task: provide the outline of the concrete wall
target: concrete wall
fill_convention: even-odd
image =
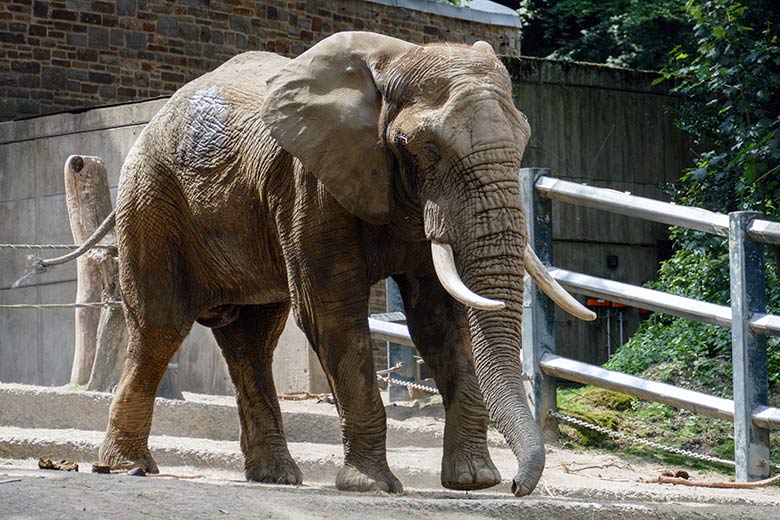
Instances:
[[[685,135],[673,125],[673,116],[667,109],[677,101],[660,86],[650,86],[655,74],[621,69],[529,58],[505,60],[513,81],[516,105],[527,115],[532,128],[532,137],[523,162],[525,166],[550,168],[554,176],[599,187],[610,188],[660,200],[669,200],[664,188],[677,180],[681,172],[689,163],[689,143]],[[659,260],[669,250],[667,226],[557,202],[553,202],[554,264],[560,267],[638,285],[655,278]],[[576,320],[558,309],[556,316],[557,349],[561,354],[592,363],[604,363],[607,358],[607,322],[603,309],[599,319],[591,324]],[[634,332],[640,318],[639,309],[624,309],[624,333],[626,337]],[[619,340],[617,311],[612,312],[612,349]],[[617,256],[618,265],[614,269],[607,266],[607,256]]]
[[[70,154],[96,155],[103,158],[109,173],[109,183],[114,199],[122,162],[144,126],[163,104],[165,99],[91,110],[76,114],[62,114],[0,124],[0,243],[68,244],[72,242],[65,201],[63,174],[64,161]],[[0,310],[0,381],[52,385],[66,384],[69,379],[74,347],[73,310]],[[64,265],[35,279],[34,286],[13,290],[9,287],[27,268],[27,251],[0,249],[0,304],[19,303],[61,303],[75,301],[76,271],[74,263]],[[232,394],[232,385],[223,359],[209,330],[196,324],[178,353],[179,375],[184,390],[205,393]],[[327,384],[317,362],[308,352],[305,337],[290,320],[281,339],[274,362],[277,390],[281,392],[327,391]]]
[[[649,86],[653,75],[616,69],[522,58],[506,59],[514,81],[516,102],[529,118],[534,133],[523,164],[551,168],[554,175],[661,199],[663,183],[673,182],[686,163],[687,142],[673,126],[666,107],[675,101],[660,88]],[[147,121],[163,105],[163,99],[0,124],[0,243],[71,243],[64,198],[63,163],[70,153],[103,156],[111,176],[111,186],[115,188],[122,160]],[[653,277],[666,235],[665,227],[554,203],[555,262],[559,266],[638,284]],[[73,352],[73,311],[0,311],[0,381],[55,385],[68,382]],[[37,279],[35,287],[10,291],[10,284],[26,270],[26,252],[0,250],[0,303],[73,302],[75,295],[75,264],[61,267]],[[231,388],[224,364],[208,331],[196,325],[179,354],[180,372],[185,390],[229,394]],[[280,390],[325,389],[324,383],[298,330],[288,326],[288,339],[277,357],[275,369],[286,368],[284,376],[278,371]],[[606,359],[605,319],[587,325],[562,314],[557,317],[558,351],[593,363]],[[619,266],[611,271],[606,265],[606,255],[618,256]],[[628,332],[636,326],[638,311],[629,309]],[[372,299],[372,312],[383,312],[379,297]]]

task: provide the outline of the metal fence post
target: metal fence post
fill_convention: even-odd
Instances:
[[[387,358],[388,368],[391,368],[400,363],[401,367],[389,373],[388,376],[403,381],[413,382],[415,373],[416,363],[414,356],[415,352],[414,348],[409,346],[392,342],[387,342]],[[404,312],[404,307],[399,288],[392,278],[386,278],[386,307],[388,313],[397,312]],[[403,401],[407,401],[411,399],[410,392],[408,388],[404,386],[393,384],[388,384],[388,398],[390,402]]]
[[[761,213],[743,211],[729,213],[730,289],[731,293],[734,414],[736,479],[739,483],[767,478],[770,474],[769,457],[769,430],[753,425],[752,416],[757,407],[768,403],[768,390],[766,337],[752,332],[749,325],[752,314],[766,311],[764,253],[765,245],[749,240],[746,231],[752,220],[761,217]]]
[[[556,386],[554,378],[546,375],[541,371],[539,362],[544,353],[555,353],[554,318],[554,304],[528,277],[524,292],[522,336],[523,376],[527,382],[526,387],[529,398],[529,403],[540,426],[546,442],[556,442],[558,434],[557,420],[548,413],[557,410],[556,401]],[[541,176],[550,176],[550,169],[538,168],[522,168],[520,172],[520,191],[529,233],[528,240],[542,262],[546,265],[552,265],[552,224],[551,201],[538,196],[534,187],[537,179]]]

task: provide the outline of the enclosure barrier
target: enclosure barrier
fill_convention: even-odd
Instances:
[[[555,390],[554,377],[586,383],[734,422],[736,479],[741,482],[759,480],[769,476],[769,428],[780,424],[780,409],[768,406],[766,335],[780,335],[780,317],[766,314],[764,264],[764,243],[780,243],[780,224],[763,220],[760,213],[743,211],[726,215],[635,196],[613,190],[592,187],[549,177],[545,169],[523,169],[520,174],[521,190],[531,231],[530,239],[545,264],[552,266],[551,201],[555,200],[728,237],[730,260],[730,308],[551,267],[551,275],[571,292],[615,301],[732,329],[733,401],[629,376],[555,355],[553,329],[536,327],[537,336],[524,338],[524,368],[532,379],[535,412],[546,430],[554,432]],[[529,290],[531,322],[554,323],[553,307],[536,288]]]
[[[765,335],[780,336],[780,316],[766,314],[763,243],[780,244],[780,223],[761,220],[756,212],[736,212],[725,215],[697,208],[680,206],[613,190],[592,187],[550,177],[547,169],[530,168],[520,170],[521,193],[529,227],[529,241],[556,280],[573,293],[600,298],[732,329],[733,382],[734,401],[613,371],[556,355],[554,347],[554,307],[552,301],[535,286],[526,285],[523,322],[523,371],[528,384],[530,402],[546,439],[557,439],[555,378],[584,383],[684,409],[700,414],[734,422],[736,480],[742,482],[760,480],[769,476],[769,427],[780,425],[780,408],[768,406],[768,385]],[[552,260],[552,200],[588,207],[675,226],[680,226],[729,238],[731,289],[731,306],[727,307],[553,267]],[[401,324],[370,320],[371,333],[377,338],[412,345],[408,330]]]

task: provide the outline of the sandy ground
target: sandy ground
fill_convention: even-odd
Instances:
[[[36,470],[32,460],[17,461],[0,460],[0,518],[18,520],[93,518],[110,519],[258,519],[364,519],[469,518],[499,518],[533,520],[555,518],[577,520],[617,519],[625,520],[666,519],[743,519],[766,520],[778,518],[776,506],[751,504],[731,505],[719,503],[679,501],[652,502],[626,496],[616,500],[551,497],[539,493],[519,500],[505,494],[419,490],[408,490],[399,495],[344,493],[326,485],[308,485],[296,487],[271,486],[244,482],[237,473],[201,471],[195,479],[160,477],[135,477],[124,474],[105,475]],[[164,473],[171,472],[181,477],[192,476],[192,468],[161,468]]]
[[[662,472],[681,469],[604,453],[583,452],[548,446],[545,472],[533,495],[519,500],[509,495],[509,480],[516,468],[515,459],[499,435],[491,433],[489,442],[492,457],[505,480],[500,486],[478,493],[445,491],[438,485],[443,427],[442,410],[436,406],[388,405],[388,461],[407,490],[399,496],[340,493],[332,485],[343,458],[335,407],[315,399],[281,402],[291,451],[303,472],[306,485],[295,488],[245,483],[241,475],[242,459],[238,445],[236,408],[231,397],[188,395],[186,403],[158,400],[155,416],[156,433],[149,442],[163,472],[195,479],[89,474],[101,438],[110,395],[0,384],[0,519],[75,518],[360,518],[413,518],[619,518],[623,520],[651,518],[780,518],[780,489],[777,485],[749,490],[696,488],[653,483]],[[73,459],[81,464],[81,474],[37,470],[39,456]],[[688,470],[693,481],[728,481],[727,476]]]

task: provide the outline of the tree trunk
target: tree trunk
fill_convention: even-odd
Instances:
[[[106,169],[101,158],[73,155],[66,160],[64,171],[66,201],[73,238],[76,244],[80,244],[90,237],[111,211],[112,207]],[[101,308],[81,308],[75,310],[75,332],[76,336],[74,357],[70,381],[74,385],[84,385],[88,383],[95,357],[97,332],[101,312]],[[103,290],[103,279],[100,263],[87,254],[77,259],[78,281],[76,303],[100,302]],[[107,240],[112,240],[112,236],[107,236]]]

